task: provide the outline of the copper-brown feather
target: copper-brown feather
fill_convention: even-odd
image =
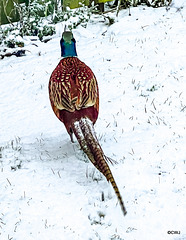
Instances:
[[[96,79],[91,69],[82,62],[76,57],[69,57],[61,60],[57,67],[53,72],[50,79],[50,89],[49,87],[50,98],[54,106],[61,110],[66,110],[70,112],[75,112],[73,111],[78,110],[92,106],[94,106],[98,98],[98,91]]]
[[[120,193],[110,169],[107,163],[107,159],[104,154],[95,134],[94,128],[93,126],[97,119],[99,110],[99,95],[97,82],[95,76],[90,68],[82,62],[76,57],[66,57],[61,60],[53,72],[50,78],[49,85],[49,95],[52,107],[54,112],[59,119],[59,120],[63,122],[66,128],[72,139],[72,134],[74,133],[82,149],[86,154],[90,160],[99,171],[105,176],[108,181],[110,181],[120,203],[124,215],[126,214],[126,210]]]

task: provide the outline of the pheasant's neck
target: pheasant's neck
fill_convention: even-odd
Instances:
[[[63,42],[61,45],[61,56],[64,57],[73,57],[77,56],[76,47],[74,42],[70,43],[71,44]]]

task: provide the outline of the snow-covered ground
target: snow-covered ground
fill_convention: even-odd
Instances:
[[[87,159],[81,151],[77,142],[72,144],[63,124],[57,119],[52,111],[48,97],[48,83],[50,75],[60,59],[60,51],[59,42],[63,24],[58,25],[58,32],[49,43],[36,42],[37,47],[27,40],[25,49],[30,50],[25,57],[18,58],[14,56],[0,60],[0,239],[5,240],[132,240],[186,240],[186,234],[186,82],[186,4],[182,1],[176,0],[169,9],[163,8],[155,9],[142,6],[131,8],[131,16],[128,16],[128,10],[121,10],[117,21],[111,26],[106,25],[102,17],[94,17],[86,28],[79,27],[73,31],[77,42],[77,49],[79,58],[92,68],[97,78],[100,92],[100,115],[95,127],[100,142],[106,155],[118,161],[118,164],[111,167],[126,205],[128,213],[124,218],[112,188]],[[102,202],[102,191],[105,195]]]

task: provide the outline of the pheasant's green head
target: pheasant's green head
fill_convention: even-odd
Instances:
[[[77,56],[76,47],[76,42],[73,36],[72,32],[68,31],[64,31],[62,35],[62,37],[60,41],[61,49],[61,56],[64,57],[72,57]]]

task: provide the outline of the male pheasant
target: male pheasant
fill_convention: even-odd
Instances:
[[[94,124],[98,118],[99,106],[99,95],[97,81],[95,76],[91,69],[84,63],[78,59],[76,49],[76,43],[71,31],[64,31],[60,42],[62,59],[52,73],[49,82],[49,96],[52,108],[59,120],[63,122],[73,142],[73,134],[75,135],[82,149],[96,168],[105,176],[108,181],[110,181],[119,201],[124,215],[127,213],[120,193],[110,169],[107,163],[108,158],[105,156],[96,136],[94,129]]]

